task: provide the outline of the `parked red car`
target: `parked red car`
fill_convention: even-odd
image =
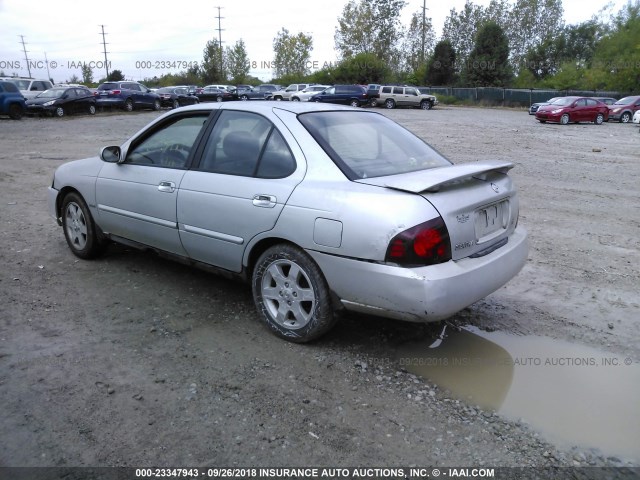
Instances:
[[[540,107],[536,114],[536,119],[542,123],[551,122],[556,122],[565,125],[569,123],[588,122],[593,122],[599,125],[608,120],[609,110],[606,104],[593,98],[585,97],[568,96],[559,99],[548,105]]]

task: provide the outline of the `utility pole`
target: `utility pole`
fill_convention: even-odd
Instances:
[[[46,52],[44,52],[45,57],[45,61],[47,69],[47,78],[52,81],[50,74],[48,61]]]
[[[19,35],[19,36],[21,39],[21,43],[23,47],[23,51],[25,56],[25,60],[27,65],[28,73],[28,77],[31,77],[30,67],[30,63],[27,55],[28,51],[26,50],[26,46],[24,41],[24,37],[23,35]]]
[[[422,32],[421,53],[420,55],[421,59],[421,63],[424,63],[425,57],[425,53],[426,31],[426,0],[423,0],[422,13]]]
[[[108,79],[109,74],[108,65],[107,55],[106,46],[105,38],[104,25],[100,25],[101,27],[102,33],[101,31],[103,41],[102,42],[104,55],[105,61],[106,78]]]
[[[222,33],[221,24],[221,19],[225,17],[221,17],[221,8],[223,7],[217,6],[218,14],[217,18],[218,20],[218,27],[216,30],[218,31],[219,37],[220,60],[220,71],[222,75],[224,73],[223,58],[222,40],[221,31]]]

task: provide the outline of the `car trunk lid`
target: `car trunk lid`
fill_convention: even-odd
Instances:
[[[397,175],[356,180],[361,183],[403,191],[421,195],[437,209],[446,224],[450,236],[452,258],[456,260],[471,256],[480,256],[487,254],[505,244],[516,226],[519,208],[517,193],[507,172],[515,165],[509,162],[477,162],[473,163],[443,167]]]

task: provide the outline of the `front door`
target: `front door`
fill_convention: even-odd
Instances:
[[[96,191],[96,199],[101,226],[105,232],[180,255],[185,255],[178,232],[176,209],[176,201],[181,183],[186,171],[191,150],[199,133],[208,117],[208,113],[194,113],[190,115],[177,115],[168,119],[166,123],[137,139],[131,145],[122,163],[106,163],[97,178]]]

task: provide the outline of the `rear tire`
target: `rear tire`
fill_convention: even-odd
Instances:
[[[172,108],[175,109],[179,108],[180,106],[179,102],[177,101],[179,100],[174,100],[172,104]]]
[[[597,125],[602,125],[604,121],[604,115],[600,113],[596,115],[594,122]]]
[[[129,112],[133,111],[133,102],[130,98],[126,100],[123,107],[125,111]]]
[[[257,261],[252,276],[252,288],[254,300],[261,320],[276,335],[286,340],[297,343],[305,343],[318,338],[332,328],[336,321],[332,308],[330,292],[320,268],[303,250],[288,244],[278,244],[266,250]]]
[[[91,115],[95,115],[96,111],[96,109],[95,105],[90,105],[88,109],[88,113]]]

